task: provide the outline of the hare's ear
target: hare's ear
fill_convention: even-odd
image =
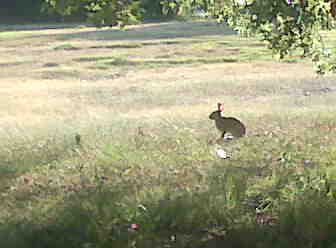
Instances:
[[[220,103],[218,103],[218,109],[221,113],[224,109],[224,108],[222,104]]]

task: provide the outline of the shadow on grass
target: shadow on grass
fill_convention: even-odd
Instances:
[[[46,205],[38,212],[30,218],[20,218],[3,223],[0,228],[0,242],[7,248],[26,248],[93,247],[137,247],[141,248],[168,247],[202,247],[206,248],[227,247],[272,247],[275,243],[282,247],[289,247],[294,241],[297,247],[326,247],[334,247],[336,238],[333,232],[336,225],[336,215],[334,210],[334,202],[327,197],[315,194],[313,198],[308,193],[301,197],[302,202],[285,203],[272,224],[258,223],[254,208],[247,209],[239,195],[226,197],[229,184],[222,180],[231,178],[218,175],[220,181],[210,186],[209,190],[191,192],[182,188],[168,188],[159,196],[150,197],[142,202],[137,202],[133,185],[109,185],[105,183],[83,188],[75,192],[55,206]],[[321,216],[321,211],[328,214]],[[141,191],[141,187],[136,190]]]
[[[259,41],[260,42],[254,42],[247,39],[246,40],[246,46],[251,47],[256,47],[265,48],[266,46],[266,44]],[[222,45],[228,46],[229,45],[234,45],[234,43],[230,43],[226,42],[218,41],[217,44]]]
[[[140,45],[136,44],[130,44],[126,45],[116,44],[117,45],[97,46],[92,46],[88,48],[91,49],[124,49],[137,48],[141,47]]]
[[[116,41],[135,40],[139,41],[144,40],[174,39],[179,38],[204,37],[215,36],[235,35],[237,33],[225,25],[219,26],[210,22],[180,22],[174,21],[170,22],[158,23],[142,25],[130,26],[123,30],[115,28],[94,29],[88,30],[79,28],[74,31],[73,26],[68,28],[73,28],[69,32],[58,34],[53,33],[41,34],[34,34],[34,30],[41,30],[37,28],[33,29],[31,34],[24,34],[24,38],[37,38],[50,37],[55,40],[61,41],[76,40],[94,40],[92,41],[107,40]],[[29,32],[29,28],[25,30]]]
[[[9,188],[12,180],[14,180],[19,174],[17,172],[10,168],[6,167],[0,169],[0,193],[3,192]]]
[[[110,65],[111,66],[139,66],[162,65],[182,65],[201,64],[230,63],[234,63],[239,61],[239,60],[233,57],[234,58],[212,58],[208,59],[200,58],[194,58],[177,60],[169,59],[164,60],[160,59],[156,59],[139,61],[135,61],[129,60],[125,58],[121,58],[108,56],[106,57],[84,57],[76,59],[73,61],[80,62],[91,62],[95,61],[97,62],[107,60],[111,60],[113,61],[104,62],[104,68],[108,69]]]
[[[40,77],[43,79],[56,79],[73,78],[80,78],[81,74],[80,72],[76,71],[57,70],[51,70],[49,71],[42,71]],[[52,64],[52,66],[51,67],[49,63],[49,66],[45,66],[43,67],[56,68],[59,66],[56,64]]]
[[[235,35],[236,33],[229,28],[225,26],[209,25],[209,22],[171,22],[167,23],[163,23],[152,25],[144,26],[128,27],[130,28],[125,30],[111,29],[107,29],[90,31],[86,31],[74,33],[70,33],[57,35],[56,40],[70,40],[74,39],[95,40],[148,40],[167,39],[186,38],[207,36],[230,35]]]
[[[125,49],[136,48],[140,48],[143,46],[147,46],[166,45],[175,45],[180,44],[183,42],[175,41],[164,41],[160,42],[144,42],[137,44],[124,44],[108,45],[94,46],[90,46],[89,49]],[[191,42],[187,41],[189,42],[187,43],[193,43]]]
[[[132,44],[122,44],[110,45],[92,46],[88,48],[91,49],[116,49],[123,48],[127,49],[132,48],[140,48],[143,46],[151,46],[170,45],[190,44],[197,44],[205,42],[202,40],[188,40],[186,41],[169,41],[149,42],[144,42]],[[226,45],[230,44],[231,43],[225,42],[221,42],[221,44]]]
[[[238,59],[232,58],[217,58],[211,59],[195,58],[191,58],[193,59],[177,60],[145,60],[144,62],[140,62],[138,63],[146,65],[153,64],[157,64],[162,65],[166,64],[170,65],[191,64],[199,64],[197,63],[206,64],[225,63],[233,63],[238,62]]]
[[[73,59],[73,61],[78,62],[92,62],[97,61],[108,60],[112,60],[116,59],[116,57],[110,56],[99,56],[95,57],[82,57]]]
[[[87,24],[83,23],[33,23],[29,24],[4,24],[0,25],[0,30],[3,31],[26,31],[45,30],[66,29],[72,29],[77,28],[83,26],[87,26]]]
[[[31,218],[19,218],[15,221],[12,220],[0,227],[0,242],[7,248],[33,248],[86,247],[130,247],[128,243],[136,244],[136,247],[194,247],[203,243],[203,239],[210,235],[210,230],[214,229],[221,237],[229,227],[235,225],[229,218],[238,218],[238,211],[233,210],[231,217],[227,216],[231,210],[222,211],[226,206],[225,197],[215,197],[216,192],[202,192],[194,194],[182,189],[177,192],[171,192],[167,190],[161,195],[150,197],[141,203],[136,201],[134,187],[129,184],[113,184],[96,181],[97,185],[90,186],[80,185],[77,191],[70,187],[65,189],[73,192],[56,206],[47,206],[39,213],[32,214]],[[137,190],[141,190],[144,186],[140,186]],[[211,201],[211,205],[207,204]]]

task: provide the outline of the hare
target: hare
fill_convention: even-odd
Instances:
[[[244,136],[246,132],[246,128],[244,124],[240,121],[237,119],[233,117],[224,117],[221,115],[223,111],[223,105],[220,103],[218,103],[218,110],[215,111],[211,113],[209,117],[210,119],[215,121],[216,128],[221,132],[221,138],[224,138],[225,134],[229,133],[236,138]]]

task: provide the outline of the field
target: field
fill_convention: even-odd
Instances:
[[[0,214],[0,242],[3,247],[27,248],[66,247],[83,248],[130,247],[289,247],[293,242],[300,247],[335,247],[336,205],[336,132],[336,75],[320,77],[315,74],[311,62],[300,59],[300,54],[294,54],[284,62],[277,61],[263,43],[255,39],[239,37],[227,27],[209,22],[193,21],[143,24],[129,27],[125,30],[111,29],[99,29],[83,26],[6,26],[0,34],[0,141],[0,196],[2,203]],[[215,155],[216,141],[219,135],[208,115],[217,108],[217,101],[224,104],[227,116],[233,116],[243,121],[247,128],[247,137],[219,144],[231,155],[230,159],[222,160]],[[325,33],[330,47],[336,43],[336,31]]]

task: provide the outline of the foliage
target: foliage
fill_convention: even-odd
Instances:
[[[256,35],[268,43],[269,48],[282,59],[289,55],[295,50],[302,50],[302,56],[305,57],[309,56],[316,64],[318,73],[323,74],[327,71],[331,71],[336,72],[336,58],[335,51],[331,50],[324,46],[323,39],[321,33],[322,30],[328,30],[333,28],[333,18],[335,18],[336,4],[334,0],[330,1],[318,0],[278,0],[274,1],[254,0],[244,0],[239,1],[227,0],[216,1],[210,0],[206,1],[198,0],[190,0],[178,1],[166,0],[162,2],[170,9],[182,8],[192,8],[196,6],[200,7],[207,11],[209,15],[216,17],[219,22],[226,22],[234,29],[244,35]]]
[[[103,1],[99,4],[90,2],[87,8],[90,10],[89,18],[95,25],[99,27],[104,26],[116,26],[123,27],[126,25],[133,24],[137,22],[141,12],[139,9],[140,2],[132,0],[122,1],[115,0],[113,1]]]
[[[69,15],[78,10],[82,8],[86,9],[87,15],[90,21],[98,27],[107,26],[116,26],[123,27],[126,25],[136,23],[140,17],[142,12],[140,8],[140,0],[126,0],[122,1],[116,0],[45,0],[46,5],[45,7],[51,11],[55,11],[63,16]]]
[[[144,19],[161,19],[164,17],[162,7],[161,1],[163,0],[141,0],[141,7],[144,13],[143,14]],[[170,16],[165,15],[168,17]]]
[[[212,10],[210,9],[214,9],[216,5],[216,1],[210,0],[192,0],[188,1],[180,0],[162,0],[161,2],[163,10],[164,15],[178,15],[187,16],[198,10],[202,10],[206,12]]]
[[[19,0],[14,0],[10,1],[2,1],[0,4],[0,14],[2,18],[1,24],[5,24],[6,22],[11,23],[22,23],[33,22],[38,21],[38,22],[54,20],[58,18],[54,15],[45,13],[41,13],[41,9],[44,3],[44,0],[27,0],[23,1]]]

